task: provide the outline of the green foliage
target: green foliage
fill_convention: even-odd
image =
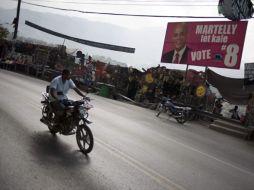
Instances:
[[[7,29],[0,25],[0,39],[3,39],[7,37],[9,33],[8,29]]]

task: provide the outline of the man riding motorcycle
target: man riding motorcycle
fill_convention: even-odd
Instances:
[[[53,111],[55,114],[55,122],[56,124],[60,122],[62,117],[64,116],[64,110],[68,103],[67,92],[68,94],[69,89],[73,89],[76,93],[83,97],[85,97],[85,95],[78,89],[73,81],[70,77],[71,77],[71,73],[68,69],[65,69],[62,71],[62,75],[55,77],[51,82],[49,92],[49,96],[53,110]]]
[[[70,70],[63,70],[61,75],[57,77],[52,80],[50,86],[47,86],[46,92],[42,93],[43,98],[41,102],[42,104],[42,117],[40,121],[47,126],[49,130],[52,135],[56,135],[58,133],[64,135],[71,135],[76,134],[77,145],[82,153],[87,154],[91,152],[93,148],[94,143],[93,136],[92,132],[88,126],[91,122],[87,119],[88,117],[88,111],[92,106],[87,103],[91,100],[83,94],[76,86],[70,78]],[[73,101],[67,99],[67,94],[69,89],[74,89],[79,95],[84,98],[81,100]]]

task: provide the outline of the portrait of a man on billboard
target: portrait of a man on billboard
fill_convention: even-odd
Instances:
[[[188,31],[188,28],[187,23],[181,22],[183,23],[178,23],[176,24],[174,29],[172,38],[173,46],[171,50],[170,51],[163,54],[161,61],[164,62],[179,64],[186,64],[188,59],[188,54],[190,49],[187,45],[186,43]]]

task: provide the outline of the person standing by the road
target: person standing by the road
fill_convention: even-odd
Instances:
[[[93,57],[89,56],[85,66],[86,68],[86,73],[84,77],[84,81],[86,86],[87,86],[87,89],[91,86],[94,80],[93,79],[94,77],[93,76],[94,68],[92,58]]]
[[[231,118],[233,119],[240,120],[240,118],[238,110],[238,106],[235,106],[233,110],[232,108],[230,111],[231,114],[232,112]]]

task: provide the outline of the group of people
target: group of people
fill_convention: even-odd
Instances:
[[[248,98],[244,116],[241,116],[239,115],[238,106],[235,106],[234,109],[230,110],[231,114],[232,113],[231,117],[232,119],[241,120],[242,123],[246,126],[254,127],[254,93],[250,93]]]
[[[236,105],[235,104],[234,108],[229,111],[231,114],[231,119],[238,120],[246,126],[250,127],[254,127],[254,93],[250,93],[248,98],[246,107],[245,112],[246,113],[241,115],[238,108],[240,108]],[[222,108],[222,104],[219,105],[221,105],[220,107]]]
[[[239,106],[237,105],[233,106],[235,107],[231,109],[229,111],[230,115],[231,113],[230,118],[232,119],[241,121],[244,124],[249,126],[250,125],[254,126],[254,97],[253,93],[250,93],[248,99],[245,111],[245,114],[241,114],[239,110]],[[213,112],[214,114],[221,115],[222,117],[223,102],[223,98],[218,98],[215,102]]]

